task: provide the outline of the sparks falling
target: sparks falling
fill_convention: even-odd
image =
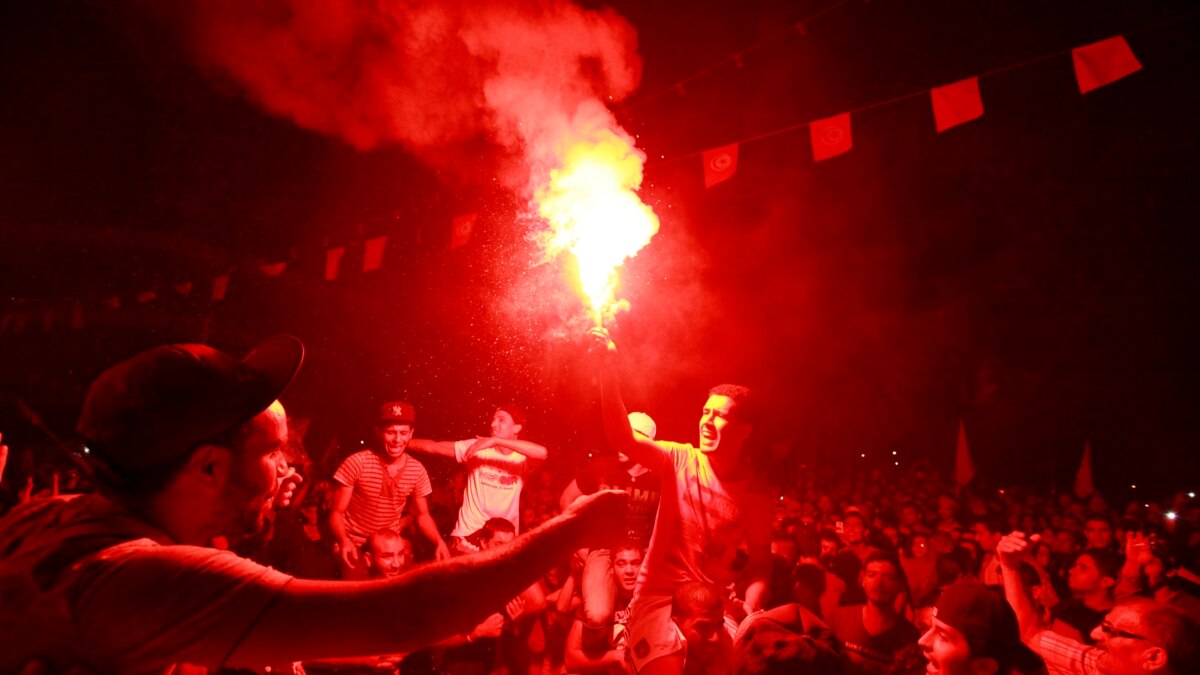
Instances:
[[[565,252],[572,254],[576,262],[578,290],[586,301],[593,320],[597,325],[614,314],[620,303],[616,298],[618,268],[646,246],[659,228],[659,221],[652,209],[641,200],[636,191],[642,183],[645,154],[636,148],[627,133],[614,124],[614,128],[598,128],[572,138],[565,143],[560,165],[550,170],[545,185],[534,192],[538,213],[550,227],[541,241],[548,257],[556,257]]]

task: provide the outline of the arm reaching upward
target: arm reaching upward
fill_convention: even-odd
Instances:
[[[653,441],[634,433],[630,424],[627,411],[621,394],[619,372],[617,361],[617,347],[606,330],[602,328],[593,328],[588,334],[603,351],[604,367],[601,375],[602,393],[602,415],[607,439],[615,450],[628,456],[631,460],[648,468],[656,468],[661,466],[666,455],[665,451]]]

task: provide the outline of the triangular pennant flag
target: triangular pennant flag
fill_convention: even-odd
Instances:
[[[1093,90],[1116,81],[1140,70],[1142,66],[1133,53],[1123,36],[1118,35],[1089,45],[1073,49],[1072,54],[1076,78],[1081,94],[1085,94]]]
[[[173,288],[178,294],[185,297],[189,295],[193,288],[193,283],[189,281],[187,281],[174,285]]]
[[[42,327],[44,332],[52,332],[54,325],[55,313],[53,309],[46,309],[43,313],[43,317]]]
[[[279,277],[286,269],[287,265],[287,261],[280,261],[280,262],[265,264],[260,266],[260,269],[263,274],[269,277]]]
[[[846,153],[852,148],[851,118],[849,113],[842,114],[819,120],[810,123],[810,134],[814,161],[820,161]]]
[[[388,236],[384,235],[366,240],[364,244],[364,254],[362,270],[364,273],[380,269],[382,266]]]
[[[1084,450],[1079,467],[1076,472],[1073,489],[1074,494],[1081,499],[1088,497],[1094,493],[1095,489],[1093,481],[1092,460],[1092,449],[1089,441],[1085,441]]]
[[[738,143],[728,145],[702,152],[704,168],[705,187],[708,188],[731,178],[737,172],[738,154]]]
[[[72,307],[70,322],[70,325],[73,330],[81,330],[85,324],[85,318],[84,307],[81,302],[75,302]]]
[[[472,236],[475,223],[477,218],[477,214],[473,213],[459,216],[453,219],[450,244],[449,248],[453,249],[464,245],[468,243]]]
[[[136,296],[137,303],[145,304],[151,302],[157,298],[157,293],[152,290],[148,290],[142,292]]]
[[[337,279],[340,273],[341,262],[345,252],[345,247],[336,247],[327,250],[326,255],[324,280],[329,281]]]
[[[958,430],[955,465],[955,481],[957,485],[964,486],[970,483],[975,474],[975,469],[970,454],[968,446],[964,423],[961,419]]]
[[[931,99],[937,132],[942,132],[946,130],[981,117],[984,111],[977,77],[972,77],[945,86],[933,88],[931,92]]]
[[[116,310],[121,308],[121,302],[119,296],[111,296],[104,301],[104,303],[109,309]]]
[[[225,296],[230,278],[230,274],[216,276],[213,280],[211,298],[214,302],[223,300]]]

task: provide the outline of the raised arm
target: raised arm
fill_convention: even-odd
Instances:
[[[562,559],[574,549],[619,532],[627,497],[620,491],[605,491],[579,500],[567,511],[501,548],[423,566],[394,580],[353,583],[293,579],[251,628],[225,665],[232,667],[247,667],[268,663],[411,651],[427,646],[447,637],[471,630],[497,608],[535,582],[545,571],[550,561]]]
[[[1022,640],[1027,644],[1034,644],[1038,634],[1045,628],[1042,624],[1040,615],[1033,601],[1031,592],[1022,581],[1019,571],[1020,564],[1029,554],[1029,545],[1023,533],[1014,532],[1001,538],[996,547],[996,552],[1001,564],[1005,598],[1014,611],[1018,621]]]
[[[414,438],[409,443],[407,448],[419,452],[443,456],[455,459],[455,443],[452,441],[435,441],[427,439],[422,439]]]
[[[588,333],[602,351],[604,363],[601,376],[602,394],[602,417],[607,438],[610,444],[616,451],[624,454],[637,463],[649,468],[659,468],[664,461],[665,451],[652,441],[634,433],[628,419],[628,414],[621,394],[617,347],[605,329],[601,328],[594,328]]]

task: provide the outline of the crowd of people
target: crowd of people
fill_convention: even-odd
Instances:
[[[540,471],[551,450],[527,438],[528,418],[517,403],[496,406],[487,435],[446,442],[419,437],[418,410],[403,400],[380,405],[372,443],[322,473],[287,435],[286,414],[277,400],[299,367],[303,350],[293,338],[273,338],[241,360],[201,345],[176,345],[146,352],[105,371],[90,389],[79,428],[88,448],[80,467],[59,471],[44,485],[31,474],[16,480],[0,535],[0,673],[24,668],[154,672],[189,667],[341,673],[767,673],[908,674],[1200,672],[1200,501],[1190,492],[1119,508],[1096,493],[1085,497],[948,482],[928,465],[864,472],[812,466],[784,479],[755,472],[753,432],[762,410],[750,388],[716,385],[703,400],[695,444],[662,440],[651,416],[624,408],[616,344],[601,328],[593,331],[608,448],[567,477]],[[454,463],[459,481],[432,481],[426,465]],[[0,476],[10,454],[0,438]]]

